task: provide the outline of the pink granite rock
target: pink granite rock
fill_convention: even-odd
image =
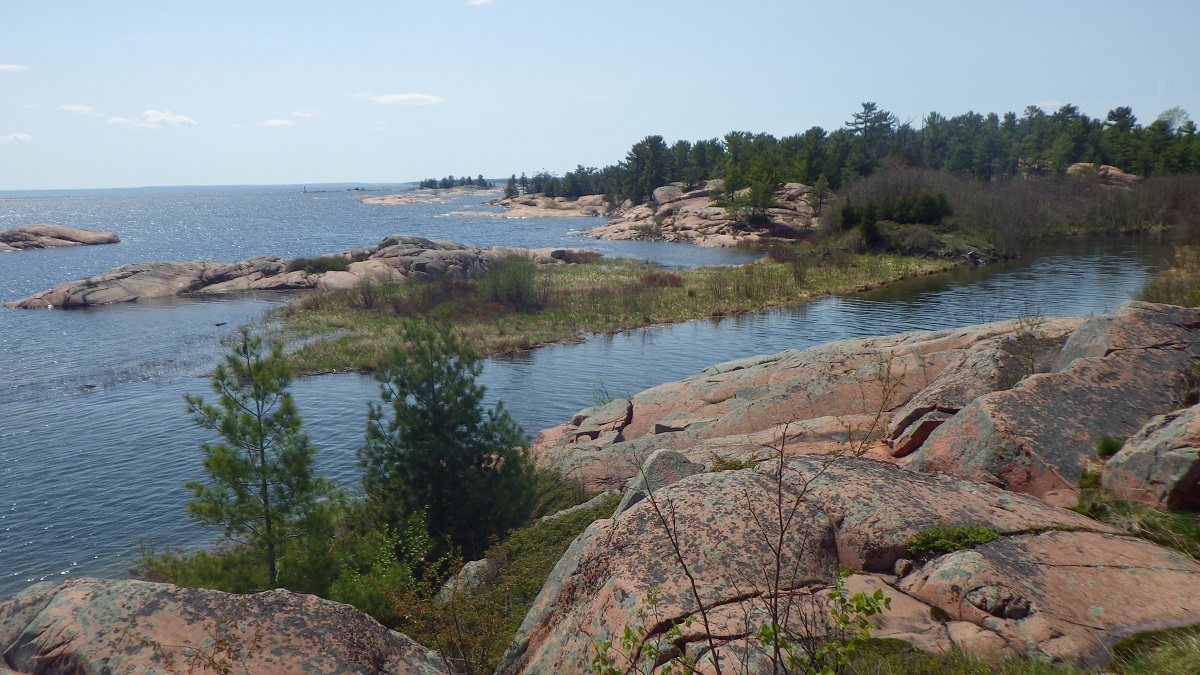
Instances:
[[[17,673],[58,673],[63,675],[190,672],[309,673],[362,672],[433,675],[447,672],[438,656],[403,635],[387,629],[353,607],[279,589],[248,596],[137,581],[110,581],[81,578],[59,584],[37,583],[0,606],[0,645],[4,650],[2,663]]]

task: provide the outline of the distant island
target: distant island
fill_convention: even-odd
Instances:
[[[0,253],[21,250],[68,247],[85,245],[119,244],[119,237],[113,232],[99,232],[56,225],[39,224],[21,226],[0,232]]]

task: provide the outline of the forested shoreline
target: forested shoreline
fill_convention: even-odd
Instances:
[[[511,178],[508,188],[574,198],[587,194],[604,194],[617,203],[628,199],[636,203],[646,200],[655,188],[676,182],[694,185],[709,179],[722,178],[728,195],[744,188],[767,193],[782,183],[795,182],[836,189],[886,168],[905,167],[936,170],[980,181],[1030,176],[1063,175],[1071,165],[1081,162],[1112,166],[1141,177],[1200,173],[1200,145],[1196,125],[1180,107],[1168,109],[1147,125],[1141,124],[1130,107],[1113,108],[1103,119],[1082,113],[1078,107],[1068,104],[1051,113],[1031,104],[1019,115],[969,112],[951,118],[932,111],[917,124],[902,121],[873,102],[865,102],[843,127],[830,132],[816,125],[801,133],[778,138],[770,134],[735,131],[718,138],[668,143],[661,135],[650,135],[633,145],[622,162],[600,168],[578,166],[560,177],[545,171]]]

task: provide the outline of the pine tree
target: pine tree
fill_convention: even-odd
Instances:
[[[218,397],[217,406],[207,405],[201,396],[185,395],[187,409],[198,426],[216,432],[223,442],[200,444],[209,481],[184,484],[195,496],[187,507],[189,516],[206,525],[221,525],[225,535],[263,553],[269,582],[273,588],[278,580],[277,564],[286,541],[304,532],[304,523],[314,515],[319,504],[333,491],[332,485],[313,473],[314,450],[288,390],[292,374],[279,344],[274,346],[269,354],[264,354],[262,340],[243,331],[239,341],[212,375],[212,390]]]
[[[474,354],[446,325],[431,326],[410,321],[401,328],[402,346],[394,352],[393,365],[379,374],[382,403],[370,406],[365,444],[359,451],[365,491],[386,524],[397,528],[409,514],[425,512],[430,533],[446,548],[460,547],[468,560],[482,556],[491,539],[522,523],[532,509],[533,489],[532,466],[526,454],[523,432],[501,406],[486,411],[483,406],[484,388],[475,382],[482,368]]]

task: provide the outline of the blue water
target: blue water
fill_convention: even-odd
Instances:
[[[120,576],[137,556],[140,544],[156,548],[200,545],[216,536],[186,519],[184,481],[203,478],[196,444],[207,438],[183,414],[183,393],[208,393],[206,375],[221,354],[220,340],[286,298],[270,295],[227,300],[171,300],[70,311],[0,310],[0,499],[0,598],[36,580],[77,575]],[[1113,309],[1139,288],[1162,254],[1162,245],[1135,239],[1063,244],[1026,261],[917,280],[872,294],[822,300],[799,308],[620,333],[487,362],[482,378],[492,401],[502,399],[529,433],[559,423],[590,403],[598,386],[618,395],[688,376],[719,361],[857,336],[960,325],[1011,317],[1033,307],[1048,315],[1076,315]],[[43,222],[119,232],[121,245],[0,254],[0,300],[14,299],[124,263],[162,259],[236,260],[257,255],[306,256],[370,245],[396,232],[456,240],[472,245],[572,246],[677,265],[737,263],[750,254],[679,245],[594,241],[578,235],[601,219],[504,220],[445,216],[483,201],[479,196],[446,204],[366,206],[357,192],[300,193],[298,187],[267,188],[187,188],[0,195],[0,228]],[[371,377],[338,375],[303,379],[294,385],[298,406],[319,448],[321,472],[351,488],[358,478],[353,453],[361,441],[367,403],[378,396]]]

